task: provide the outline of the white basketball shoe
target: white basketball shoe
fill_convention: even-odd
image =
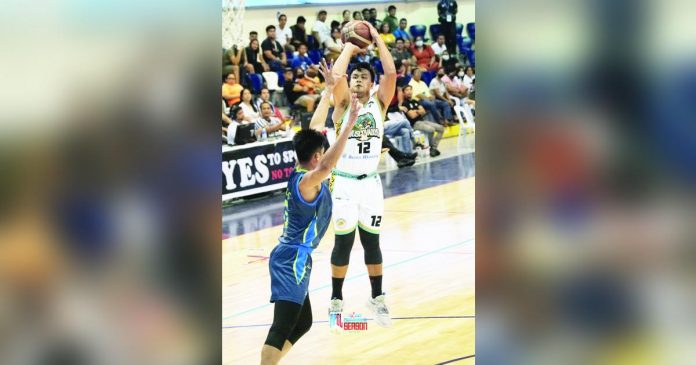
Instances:
[[[377,324],[382,327],[391,327],[392,324],[390,316],[389,311],[385,303],[385,295],[383,294],[377,297],[369,299],[367,303],[367,307],[372,313]]]
[[[329,322],[330,332],[339,333],[343,330],[342,325],[342,321],[343,301],[340,299],[333,299],[330,301],[329,314]]]

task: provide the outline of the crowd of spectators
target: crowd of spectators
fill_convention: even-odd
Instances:
[[[260,42],[257,32],[250,31],[247,46],[240,48],[236,46],[223,51],[223,83],[222,87],[223,107],[223,138],[230,143],[229,130],[239,124],[254,123],[258,136],[264,128],[269,135],[287,130],[289,118],[278,107],[312,113],[325,85],[317,69],[321,57],[332,63],[339,55],[343,46],[340,29],[351,20],[364,20],[376,27],[393,56],[398,73],[397,88],[385,120],[385,135],[390,138],[398,137],[401,141],[399,148],[404,154],[413,156],[413,147],[424,147],[414,137],[414,130],[428,136],[431,157],[439,155],[438,146],[446,127],[462,122],[473,122],[473,112],[475,108],[475,76],[474,69],[462,51],[448,46],[450,42],[441,33],[430,43],[420,35],[413,37],[408,28],[408,19],[396,17],[396,6],[390,5],[385,16],[380,22],[375,8],[356,11],[345,10],[333,21],[327,20],[328,13],[321,9],[308,29],[306,17],[299,15],[294,25],[288,26],[286,14],[280,14],[277,18],[278,23],[265,27],[266,37]],[[382,71],[376,47],[370,45],[355,56],[350,63],[369,62],[379,75]],[[254,85],[251,78],[263,74],[263,85]],[[269,73],[275,73],[277,77],[267,77]],[[388,142],[388,148],[395,148]]]

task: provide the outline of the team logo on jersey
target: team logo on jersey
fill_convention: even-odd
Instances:
[[[362,141],[364,141],[374,137],[380,138],[380,132],[377,127],[377,123],[374,117],[371,113],[367,113],[359,116],[349,138],[353,138]]]
[[[341,218],[339,218],[336,222],[338,228],[342,228],[345,227],[346,223],[345,219]]]

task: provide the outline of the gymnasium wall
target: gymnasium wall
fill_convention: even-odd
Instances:
[[[333,20],[342,21],[341,14],[343,10],[359,11],[365,8],[376,8],[378,12],[378,19],[382,20],[386,15],[386,10],[389,5],[394,5],[398,8],[396,15],[399,19],[403,17],[408,19],[408,25],[420,24],[429,25],[437,22],[437,12],[436,7],[437,1],[396,1],[385,3],[361,3],[336,5],[308,6],[288,6],[281,9],[271,8],[251,9],[247,7],[245,11],[243,28],[245,44],[248,44],[248,33],[253,30],[258,31],[260,40],[265,39],[265,27],[270,24],[277,25],[276,13],[280,11],[288,16],[288,26],[294,25],[298,16],[303,15],[307,20],[307,28],[311,28],[316,18],[316,14],[322,9],[328,11],[327,24]],[[475,0],[458,0],[458,7],[457,22],[464,24],[475,21]]]

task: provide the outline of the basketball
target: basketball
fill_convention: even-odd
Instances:
[[[363,21],[353,21],[346,24],[343,28],[341,34],[341,38],[344,43],[349,42],[361,48],[362,49],[367,47],[374,42],[373,41],[370,33],[370,29],[368,25]]]

